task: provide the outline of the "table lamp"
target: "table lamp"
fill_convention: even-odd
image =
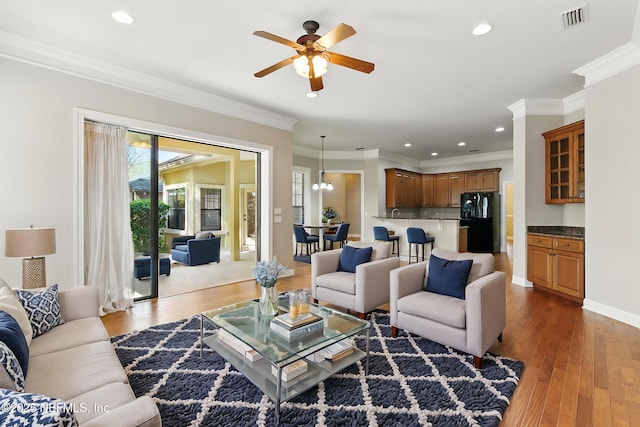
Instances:
[[[44,255],[52,254],[56,252],[55,236],[55,229],[51,227],[40,227],[36,228],[32,226],[30,228],[10,229],[6,229],[5,248],[5,255],[8,257],[23,257],[23,283],[22,287],[25,289],[37,288],[46,286],[46,271]]]

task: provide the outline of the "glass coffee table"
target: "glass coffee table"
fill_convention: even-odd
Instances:
[[[201,356],[205,344],[214,350],[243,374],[275,403],[276,424],[279,424],[280,404],[315,386],[333,374],[365,358],[365,373],[368,373],[369,353],[369,322],[332,309],[314,304],[309,304],[309,312],[323,319],[323,328],[317,331],[290,341],[271,331],[270,326],[273,316],[261,316],[257,301],[250,300],[201,313]],[[364,352],[355,346],[351,353],[334,362],[318,357],[326,348],[362,332],[366,332],[366,343]],[[283,373],[287,366],[297,362],[296,367],[302,359],[307,365],[307,371],[286,382],[283,378]],[[279,305],[280,313],[286,313],[288,309],[288,299],[285,294],[280,294]],[[229,333],[238,340],[241,350],[236,344],[233,348],[227,344]],[[219,328],[206,331],[205,320],[210,321]],[[249,355],[242,354],[242,348],[249,350]]]

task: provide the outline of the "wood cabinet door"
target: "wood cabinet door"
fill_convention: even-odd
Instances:
[[[479,177],[481,182],[481,191],[488,192],[492,192],[499,191],[499,172],[482,172]]]
[[[432,207],[434,204],[434,176],[425,174],[426,175],[422,175],[421,192],[422,192],[421,205],[423,207]]]
[[[385,169],[385,176],[386,180],[385,185],[385,208],[395,208],[398,201],[397,199],[400,195],[400,178],[398,174],[395,169]]]
[[[434,185],[434,202],[433,206],[438,207],[448,207],[450,198],[449,185],[449,174],[440,174],[435,176]]]
[[[555,279],[554,289],[563,293],[577,297],[584,298],[584,255],[580,253],[561,251],[556,251],[554,256],[555,270]]]
[[[566,132],[546,142],[546,203],[569,203],[573,201],[573,191],[572,187],[573,175],[572,160],[573,156],[572,149],[572,132]]]
[[[471,173],[465,173],[465,192],[478,192],[482,191],[481,182],[481,178],[480,173],[476,172]]]
[[[537,285],[552,288],[553,280],[553,265],[551,251],[550,249],[534,246],[528,246],[528,253],[527,279]]]
[[[574,188],[573,186],[574,193],[573,195],[575,203],[584,203],[585,199],[585,164],[584,127],[582,129],[575,131],[573,136],[574,150]]]
[[[463,174],[459,174],[449,174],[449,187],[450,191],[449,200],[449,206],[454,207],[460,207],[460,197],[463,192],[464,194],[464,187],[465,183]]]

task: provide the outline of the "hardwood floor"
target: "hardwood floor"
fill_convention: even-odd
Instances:
[[[524,361],[525,367],[520,383],[500,426],[640,426],[640,329],[582,309],[578,304],[540,291],[511,285],[511,268],[507,253],[496,255],[496,269],[506,272],[507,308],[507,325],[503,333],[503,342],[494,344],[490,351]],[[253,280],[137,304],[125,312],[112,313],[103,317],[103,322],[112,336],[188,317],[204,310],[259,296],[259,288]],[[279,279],[279,291],[309,287],[311,266],[295,262],[295,276]]]

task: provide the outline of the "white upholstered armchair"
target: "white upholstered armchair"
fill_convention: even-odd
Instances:
[[[470,354],[474,356],[474,365],[479,369],[482,365],[482,357],[496,339],[502,341],[502,332],[506,322],[506,297],[504,272],[493,272],[494,260],[493,254],[459,253],[437,248],[431,254],[446,260],[473,260],[464,292],[465,300],[423,290],[429,274],[429,261],[412,264],[393,270],[390,274],[390,323],[392,327],[392,336],[396,337],[399,328]]]
[[[389,272],[401,265],[398,257],[390,257],[391,247],[391,242],[371,242],[349,241],[346,246],[354,246],[359,248],[372,247],[370,262],[357,265],[354,273],[337,270],[343,248],[311,254],[311,288],[312,296],[315,302],[324,301],[356,312],[360,318],[364,319],[367,313],[384,304],[389,302]]]

